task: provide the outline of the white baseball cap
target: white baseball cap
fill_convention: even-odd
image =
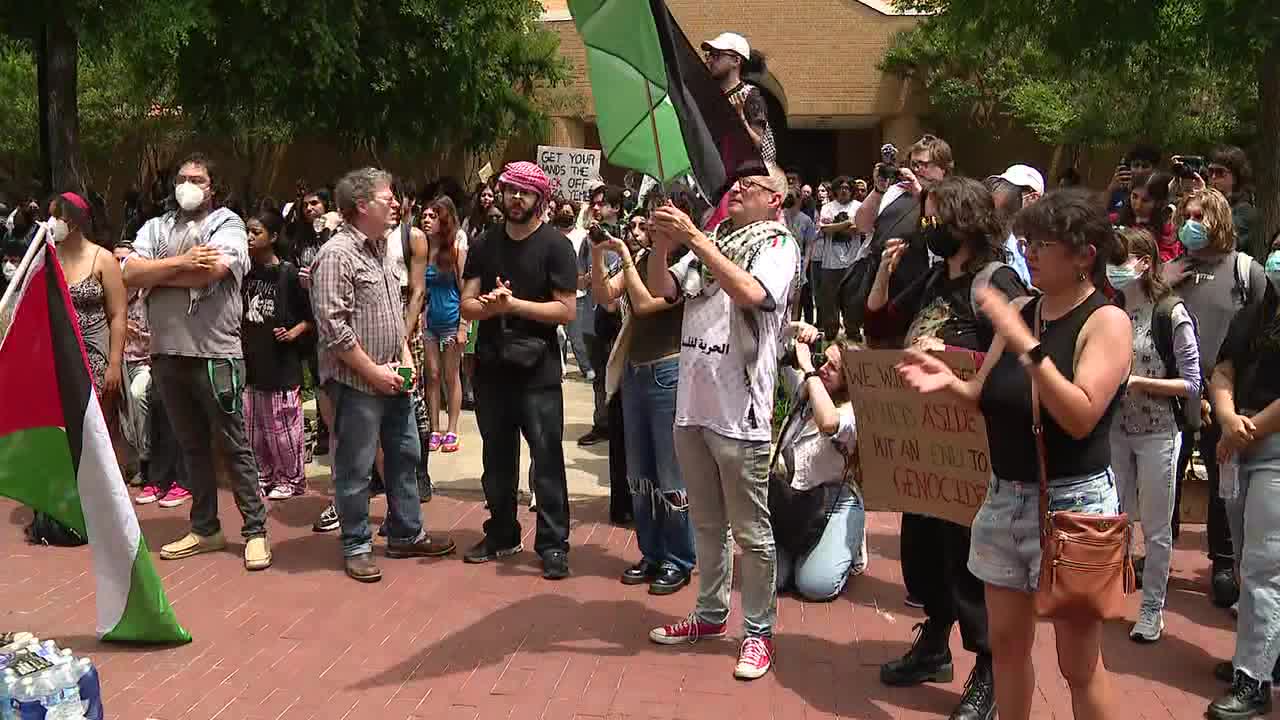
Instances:
[[[750,58],[750,47],[746,39],[738,34],[726,32],[721,34],[713,40],[707,41],[702,43],[701,48],[705,51],[711,49],[728,52],[733,52],[746,60]]]
[[[1034,168],[1024,164],[1017,164],[1010,166],[1003,174],[989,178],[999,178],[1017,186],[1029,188],[1042,195],[1045,191],[1045,184],[1042,174]]]

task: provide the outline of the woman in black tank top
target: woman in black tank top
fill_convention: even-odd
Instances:
[[[946,391],[981,408],[987,423],[993,477],[984,504],[973,521],[969,569],[985,583],[998,710],[1004,720],[1029,719],[1035,683],[1031,654],[1036,628],[1034,601],[1040,565],[1038,468],[1032,432],[1031,381],[1038,386],[1047,455],[1050,509],[1103,514],[1118,513],[1118,499],[1110,467],[1109,428],[1130,370],[1132,330],[1128,315],[1101,294],[1107,262],[1123,262],[1123,252],[1100,205],[1085,191],[1065,190],[1052,193],[1018,213],[1013,223],[1041,297],[1015,305],[990,288],[980,292],[980,306],[997,333],[980,371],[969,382],[959,380],[942,361],[914,350],[898,370],[906,383],[923,393]],[[1055,620],[1059,669],[1070,686],[1075,718],[1094,720],[1117,717],[1108,675],[1101,661],[1101,622]]]

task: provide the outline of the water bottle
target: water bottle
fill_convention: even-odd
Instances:
[[[84,720],[84,714],[78,687],[78,679],[75,674],[74,663],[66,662],[46,673],[51,674],[50,683],[52,690],[45,703],[46,709],[45,720]]]
[[[86,720],[104,720],[104,712],[101,694],[100,682],[97,670],[88,657],[77,659],[74,666],[83,713]]]
[[[17,675],[11,671],[6,671],[0,681],[0,720],[10,720],[15,717],[11,706],[14,700],[14,696],[18,687],[18,682]]]
[[[17,632],[15,633],[6,633],[0,634],[0,653],[12,652],[30,643],[39,641],[34,635],[28,632]]]

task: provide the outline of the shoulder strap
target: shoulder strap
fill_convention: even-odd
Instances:
[[[1242,252],[1236,252],[1234,265],[1235,275],[1235,286],[1239,292],[1242,306],[1247,306],[1251,298],[1250,277],[1253,260],[1251,256]]]
[[[1175,294],[1168,294],[1157,303],[1153,310],[1152,321],[1152,336],[1155,347],[1164,364],[1166,378],[1177,377],[1177,369],[1173,346],[1173,329],[1172,312],[1178,305],[1182,304],[1182,300]]]
[[[1033,372],[1029,368],[1027,372],[1031,389],[1032,431],[1035,439],[1039,479],[1040,539],[1042,551],[1047,538],[1049,505],[1048,498],[1047,460],[1041,417],[1038,386]],[[1033,334],[1038,346],[1040,339],[1042,302],[1037,298],[1033,316]]]
[[[1013,267],[1006,263],[998,261],[992,261],[983,266],[975,276],[971,284],[970,293],[970,308],[975,318],[980,317],[978,301],[978,292],[982,289],[990,286],[994,273],[1002,267]]]

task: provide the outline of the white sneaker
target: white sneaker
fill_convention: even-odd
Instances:
[[[1131,631],[1130,637],[1133,641],[1141,643],[1153,643],[1159,641],[1164,628],[1163,614],[1161,609],[1149,607],[1143,607],[1140,611],[1140,616]]]
[[[869,556],[867,550],[866,534],[864,533],[860,547],[859,554],[854,565],[851,568],[849,574],[852,577],[861,576],[865,573],[869,565]]]

